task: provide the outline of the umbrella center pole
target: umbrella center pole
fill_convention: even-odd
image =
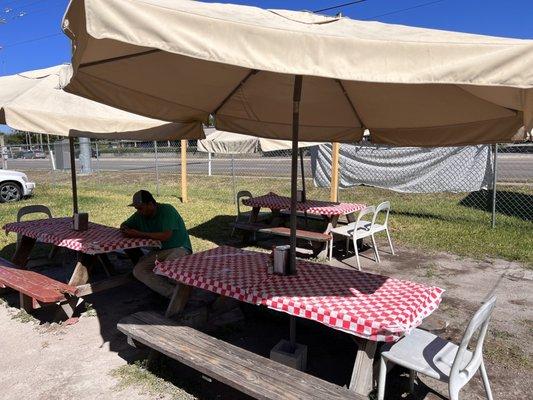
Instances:
[[[76,174],[75,157],[74,138],[69,136],[70,159],[72,189],[73,209],[73,213],[76,214],[78,213],[78,204],[77,187]]]
[[[299,116],[299,112],[302,88],[302,81],[303,77],[300,75],[295,75],[294,79],[293,100],[292,136],[291,178],[291,204],[290,227],[290,243],[289,266],[289,274],[296,274],[296,241],[297,219],[297,186],[298,164]]]

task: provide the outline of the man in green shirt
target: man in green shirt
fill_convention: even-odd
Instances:
[[[161,241],[161,248],[152,251],[140,259],[134,268],[133,273],[136,278],[158,293],[167,298],[171,297],[176,284],[166,277],[156,275],[153,271],[156,260],[162,261],[175,259],[193,252],[188,233],[181,215],[172,205],[168,204],[157,203],[151,193],[145,190],[140,190],[134,194],[131,206],[135,207],[136,212],[119,226],[126,237],[148,238]]]

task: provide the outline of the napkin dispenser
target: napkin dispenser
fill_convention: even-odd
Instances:
[[[88,230],[88,213],[75,213],[73,216],[73,229],[77,231],[84,231]]]
[[[283,246],[278,246],[274,247],[273,252],[273,269],[275,274],[284,275],[289,275],[289,258],[290,246],[285,245]]]

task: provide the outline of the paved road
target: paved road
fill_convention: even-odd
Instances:
[[[259,157],[255,158],[241,158],[235,160],[235,175],[240,176],[261,176],[288,177],[290,173],[290,159],[285,157]],[[533,183],[533,154],[504,154],[498,154],[498,167],[499,181],[512,182],[526,182]],[[154,160],[150,158],[102,158],[98,160],[92,159],[92,168],[107,171],[130,171],[135,172],[150,171],[155,168]],[[9,159],[7,168],[17,170],[50,170],[50,160],[32,160]],[[223,158],[212,158],[212,175],[231,175],[231,159]],[[208,162],[206,158],[189,158],[188,171],[193,174],[207,174]],[[159,165],[160,171],[175,171],[180,168],[179,159],[175,158],[159,158]],[[306,172],[310,173],[310,159],[305,159]]]

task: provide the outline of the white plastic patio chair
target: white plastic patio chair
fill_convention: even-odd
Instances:
[[[388,230],[388,221],[390,210],[390,201],[385,201],[378,205],[374,214],[372,221],[372,237],[378,263],[380,263],[379,251],[375,243],[375,234],[385,231],[387,236],[388,241],[391,251],[392,255],[395,255],[389,231]],[[379,214],[385,212],[385,218],[383,223],[376,222]]]
[[[248,222],[252,211],[241,211],[242,200],[247,199],[253,198],[253,197],[250,191],[242,190],[237,193],[236,198],[236,213],[237,213],[232,230],[231,237],[233,237],[236,229],[239,222]],[[259,213],[258,217],[258,221],[265,217],[267,217],[268,213]],[[254,240],[255,238],[255,231],[254,233]]]
[[[52,214],[50,210],[47,206],[43,205],[31,205],[25,206],[20,208],[17,213],[17,222],[20,222],[25,215],[34,214],[44,214],[48,216],[48,218],[52,218]],[[52,246],[52,248],[48,256],[49,259],[53,258],[54,255],[57,250],[56,246]],[[17,241],[16,248],[19,248],[22,235],[17,234]]]
[[[364,216],[375,213],[375,206],[369,206],[360,211],[355,222],[343,226],[339,226],[331,229],[330,233],[332,237],[329,244],[329,259],[331,262],[333,249],[334,235],[344,236],[347,238],[346,242],[347,250],[349,250],[350,237],[353,240],[356,259],[358,269],[361,270],[359,256],[357,246],[357,240],[367,237],[371,237],[373,245],[374,252],[376,256],[376,261],[378,260],[376,243],[372,235],[373,230],[372,229],[374,218],[370,221],[362,219]]]
[[[479,308],[469,323],[459,346],[445,340],[429,332],[420,329],[416,329],[404,338],[391,345],[385,345],[381,355],[381,359],[378,388],[378,400],[384,400],[385,385],[388,362],[400,365],[410,370],[410,391],[413,391],[417,372],[444,382],[448,383],[449,394],[450,400],[458,400],[461,388],[466,385],[479,369],[483,380],[486,395],[489,400],[493,399],[489,382],[483,359],[483,346],[491,314],[495,305],[496,297],[493,296]],[[474,334],[479,331],[474,351],[467,350]]]

